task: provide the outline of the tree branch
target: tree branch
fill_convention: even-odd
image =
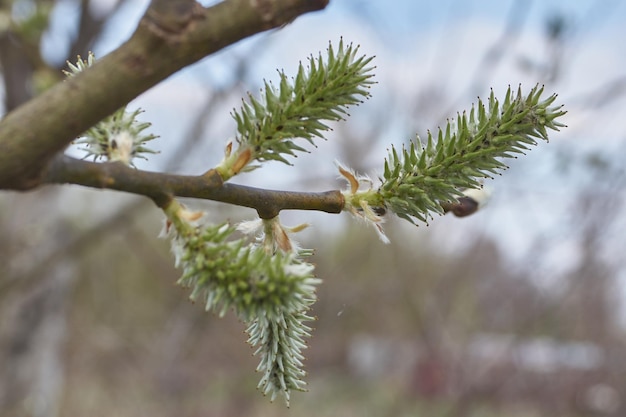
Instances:
[[[148,9],[131,38],[118,49],[100,60],[88,70],[59,84],[7,115],[0,123],[0,188],[22,190],[34,188],[42,182],[41,176],[48,162],[82,132],[175,72],[217,51],[250,35],[288,23],[303,13],[323,9],[329,0],[228,0],[206,9],[188,0],[154,1]]]
[[[103,188],[123,191],[146,196],[154,200],[156,204],[163,208],[168,204],[172,196],[187,197],[212,200],[256,209],[261,218],[269,219],[277,216],[281,210],[293,209],[323,211],[329,213],[340,213],[344,205],[343,195],[337,190],[322,192],[293,192],[262,189],[222,182],[221,177],[214,169],[200,176],[188,176],[144,171],[131,168],[121,163],[97,163],[80,160],[64,155],[58,155],[49,165],[42,178],[42,183],[53,184],[76,184],[96,188]]]

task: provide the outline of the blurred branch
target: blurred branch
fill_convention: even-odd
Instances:
[[[63,353],[66,334],[68,306],[74,281],[77,276],[74,263],[68,259],[64,263],[58,264],[46,272],[46,282],[30,292],[23,294],[15,294],[9,309],[3,309],[3,320],[8,319],[7,324],[0,336],[0,355],[3,365],[0,369],[0,409],[4,416],[30,415],[35,416],[56,416],[62,399],[65,370],[63,364],[64,357]]]
[[[95,39],[101,34],[110,17],[116,13],[127,1],[125,0],[118,0],[110,10],[102,16],[96,16],[91,9],[94,0],[81,0],[81,8],[80,17],[77,35],[72,41],[68,58],[73,59],[78,55],[86,55],[93,44]]]
[[[230,94],[236,91],[243,90],[242,85],[247,74],[251,66],[250,62],[252,57],[249,55],[239,57],[231,72],[236,75],[234,81],[230,86],[220,88],[209,96],[193,122],[189,126],[183,140],[179,143],[177,147],[168,154],[164,166],[166,170],[171,169],[175,163],[181,163],[189,154],[189,150],[195,147],[200,141],[205,133],[206,127],[210,125],[210,121],[218,114],[216,110],[224,104],[224,99]],[[270,38],[264,38],[265,41]],[[258,48],[253,49],[258,50]]]
[[[0,7],[2,26],[0,33],[0,62],[2,66],[3,83],[5,90],[4,104],[5,112],[9,112],[28,101],[40,91],[60,79],[58,71],[49,66],[42,55],[42,46],[41,41],[49,27],[52,11],[55,5],[55,0],[41,0],[36,2],[31,2],[27,8],[19,7],[25,5],[15,1],[4,2]],[[15,11],[22,9],[22,13]]]
[[[480,94],[485,88],[486,82],[491,81],[493,74],[502,61],[506,53],[510,51],[512,46],[519,37],[522,28],[528,16],[531,6],[531,1],[515,0],[511,6],[504,29],[500,36],[483,56],[472,78],[473,82],[470,93],[474,95]]]
[[[131,168],[121,163],[95,163],[76,159],[60,154],[49,166],[43,178],[43,183],[71,183],[96,188],[107,188],[146,196],[154,200],[157,205],[164,207],[169,203],[171,196],[188,197],[218,201],[256,209],[261,218],[273,218],[283,209],[316,210],[332,213],[340,213],[344,205],[344,199],[340,191],[314,192],[295,192],[268,190],[227,183],[223,183],[218,173],[213,170],[199,176],[178,175],[144,171]]]
[[[256,33],[280,26],[307,12],[323,9],[329,0],[278,0],[263,2],[251,2],[244,0],[230,0],[205,9],[195,2],[179,0],[170,2],[156,1],[151,4],[131,38],[119,48],[79,75],[59,84],[7,115],[0,123],[0,187],[7,189],[28,190],[41,184],[41,177],[47,163],[78,135],[140,94],[177,71],[237,41]]]
[[[33,96],[25,87],[32,76],[33,68],[32,64],[22,49],[21,43],[15,34],[10,31],[5,31],[0,37],[0,62],[2,65],[2,71],[3,85],[5,93],[4,102],[4,107],[8,111],[28,101]]]
[[[444,121],[448,115],[453,114],[455,109],[464,97],[469,96],[473,98],[482,93],[493,78],[493,75],[498,67],[502,62],[507,53],[511,51],[513,45],[517,40],[529,14],[532,1],[516,0],[511,4],[504,29],[498,38],[494,41],[489,49],[485,52],[473,74],[469,79],[472,80],[467,92],[452,100],[449,106],[442,114],[441,120]]]
[[[626,92],[626,75],[622,75],[606,82],[590,91],[571,98],[570,101],[575,104],[589,108],[600,109],[612,104],[617,100],[621,98]]]
[[[82,230],[78,233],[72,233],[68,238],[65,232],[72,230],[72,225],[67,222],[60,222],[60,228],[64,233],[60,236],[57,229],[51,233],[55,245],[46,248],[47,252],[36,256],[37,262],[28,263],[26,269],[4,271],[5,278],[0,284],[0,296],[12,289],[17,285],[24,287],[37,280],[47,277],[46,272],[55,269],[57,264],[70,259],[79,258],[81,254],[102,240],[106,233],[117,233],[119,228],[126,227],[132,223],[132,219],[145,208],[145,200],[139,200],[122,207],[108,217],[90,226],[88,230]]]

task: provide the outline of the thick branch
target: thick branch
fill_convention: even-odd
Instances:
[[[130,39],[118,49],[100,60],[88,70],[56,86],[7,115],[0,123],[0,188],[24,190],[35,187],[41,183],[41,174],[52,157],[88,128],[175,72],[224,47],[251,35],[289,22],[301,14],[324,8],[329,0],[228,0],[206,9],[188,0],[159,1],[155,0]]]
[[[111,189],[143,195],[152,199],[159,205],[165,205],[171,196],[187,197],[212,200],[256,209],[260,217],[268,219],[277,216],[280,211],[288,209],[324,211],[330,213],[340,213],[344,205],[343,195],[337,190],[322,192],[296,192],[269,190],[221,182],[221,178],[214,169],[201,176],[187,176],[144,171],[131,168],[120,163],[95,163],[60,155],[51,162],[43,177],[43,182],[50,184],[76,184],[90,187]]]

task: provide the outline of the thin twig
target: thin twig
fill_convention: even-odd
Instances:
[[[223,183],[218,173],[212,170],[200,176],[180,175],[145,171],[131,168],[121,163],[97,163],[80,160],[64,155],[59,155],[52,162],[44,174],[43,183],[60,184],[71,183],[96,188],[118,190],[146,196],[154,200],[157,205],[164,207],[171,200],[171,196],[187,197],[217,201],[256,209],[261,218],[273,218],[282,210],[313,210],[331,213],[340,213],[345,205],[342,193],[337,190],[322,192],[300,192],[271,190],[227,183]]]

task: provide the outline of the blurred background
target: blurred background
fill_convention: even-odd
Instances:
[[[247,92],[257,93],[264,79],[277,80],[276,68],[293,75],[299,62],[342,39],[361,45],[362,54],[375,55],[376,80],[371,99],[351,112],[351,117],[334,128],[312,153],[299,156],[292,167],[270,164],[235,181],[267,188],[321,191],[343,187],[334,165],[334,159],[376,179],[390,144],[397,146],[438,127],[492,90],[502,98],[508,85],[527,91],[539,82],[569,111],[563,120],[569,126],[519,160],[511,160],[505,174],[484,184],[494,192],[488,207],[469,218],[439,217],[419,228],[393,217],[385,225],[392,244],[381,244],[374,231],[342,215],[290,211],[282,215],[284,224],[313,223],[299,238],[303,247],[316,248],[317,274],[324,279],[314,313],[318,317],[307,354],[309,393],[292,395],[291,409],[270,402],[257,391],[256,359],[245,342],[244,326],[231,315],[221,319],[188,302],[188,292],[173,285],[179,276],[166,240],[156,239],[164,221],[158,209],[142,197],[70,186],[45,187],[31,193],[0,193],[0,416],[448,416],[453,417],[626,416],[626,229],[624,161],[626,157],[626,3],[617,0],[543,1],[519,0],[469,0],[419,1],[333,0],[325,11],[304,16],[282,29],[252,37],[185,69],[130,103],[129,109],[143,108],[160,155],[137,163],[138,168],[199,175],[220,161],[226,141],[234,136],[235,124],[229,114]],[[131,35],[148,2],[137,0],[0,0],[0,58],[4,114],[61,79],[65,62],[92,51],[102,58]],[[208,210],[215,221],[252,219],[255,212],[210,202],[186,200],[188,206]],[[82,157],[77,148],[66,152]]]

